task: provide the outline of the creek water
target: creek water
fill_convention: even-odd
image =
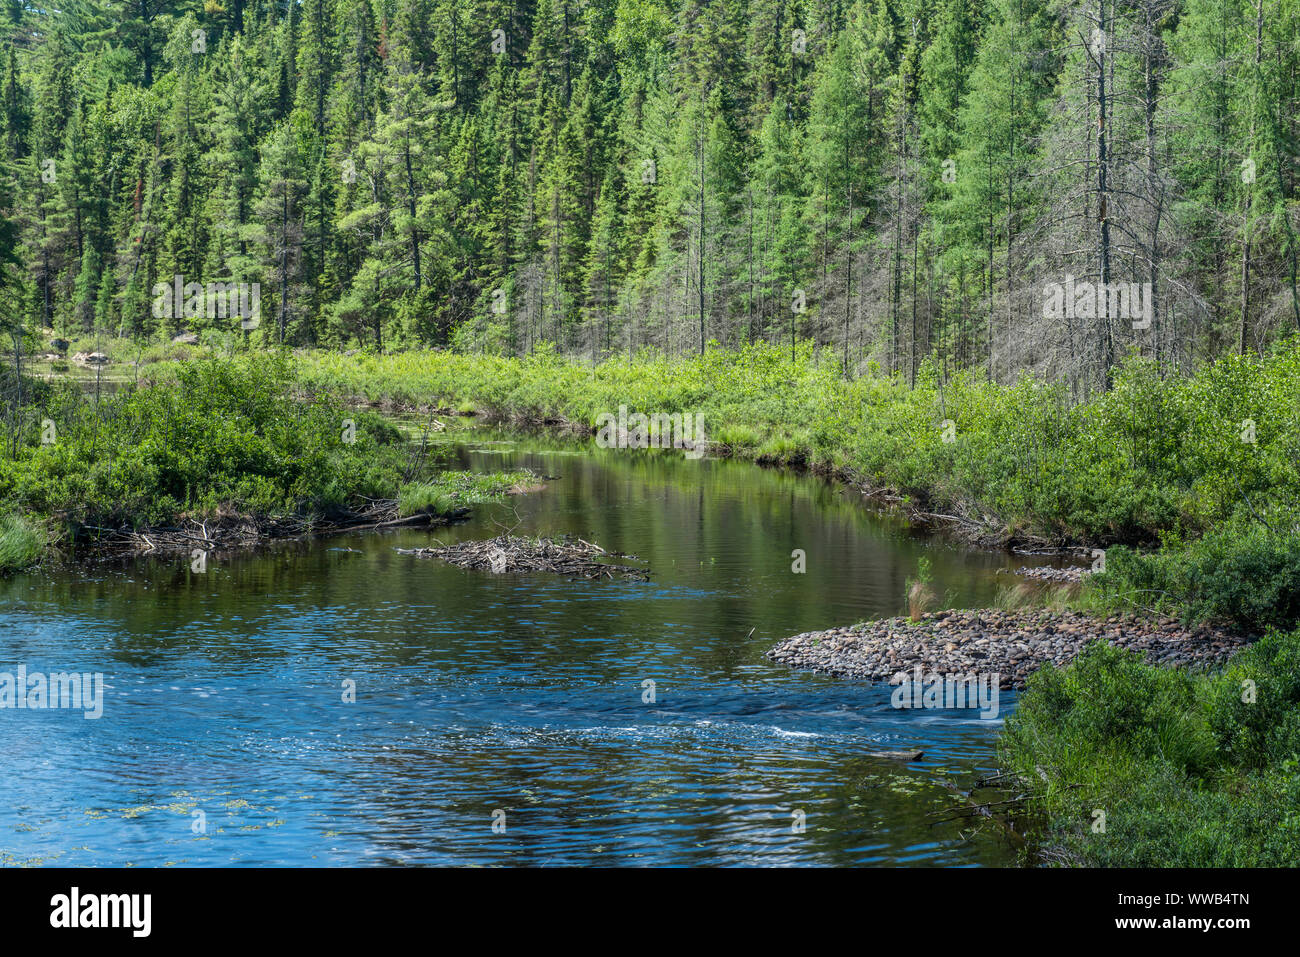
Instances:
[[[954,793],[992,767],[999,720],[981,720],[976,711],[896,711],[889,686],[795,671],[768,661],[762,652],[789,634],[905,612],[905,582],[928,557],[935,589],[951,607],[988,604],[1020,558],[959,548],[910,531],[842,486],[814,478],[671,452],[608,450],[486,431],[457,437],[443,448],[450,466],[483,470],[526,465],[551,478],[543,490],[477,509],[472,519],[449,527],[349,534],[210,559],[202,573],[180,558],[145,558],[39,570],[0,582],[0,672],[100,672],[105,683],[100,719],[72,710],[0,710],[0,747],[9,763],[0,788],[0,863],[84,865],[998,865],[1012,862],[1015,853],[993,827],[971,834],[942,819]],[[651,566],[649,582],[573,580],[549,574],[492,574],[399,554],[394,548],[493,537],[505,528],[520,534],[573,533],[610,550],[634,553]],[[925,760],[905,765],[868,752],[922,748]],[[806,572],[792,572],[794,549],[806,552]],[[1015,703],[1002,693],[1003,718]]]

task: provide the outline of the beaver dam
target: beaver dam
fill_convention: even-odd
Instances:
[[[411,549],[396,548],[397,553],[423,558],[438,558],[460,567],[490,571],[498,574],[508,572],[548,572],[590,579],[623,578],[638,581],[648,581],[650,569],[615,563],[607,559],[616,558],[642,561],[636,555],[610,552],[599,546],[572,535],[530,538],[504,534],[493,539],[462,542],[451,545]]]
[[[83,524],[81,534],[85,544],[106,550],[137,554],[191,550],[222,551],[254,547],[274,541],[416,525],[439,525],[465,518],[472,510],[466,506],[449,506],[441,513],[425,511],[410,515],[401,515],[398,500],[374,500],[357,509],[337,510],[327,517],[263,517],[226,510],[205,518],[183,517],[174,525],[136,529],[126,526],[117,529]]]
[[[476,506],[497,502],[504,496],[522,495],[540,490],[545,486],[531,470],[520,468],[507,473],[440,472],[429,482],[413,481],[403,485],[397,498],[370,498],[362,495],[351,505],[332,507],[323,512],[282,515],[250,514],[226,505],[211,514],[174,516],[171,523],[140,528],[81,524],[74,535],[75,542],[109,553],[141,554],[186,551],[221,552],[255,547],[275,541],[422,525],[429,526],[447,525],[468,518]]]

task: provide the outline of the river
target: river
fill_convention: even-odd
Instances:
[[[527,466],[553,478],[543,490],[486,508],[451,528],[358,533],[214,559],[197,574],[186,560],[145,558],[39,570],[0,582],[0,670],[103,672],[103,717],[67,710],[0,710],[0,746],[8,761],[0,803],[0,863],[40,865],[1003,865],[1015,854],[995,828],[967,836],[956,823],[934,823],[954,800],[945,780],[965,787],[991,766],[1000,720],[980,720],[975,711],[906,711],[890,708],[890,687],[790,670],[764,659],[763,651],[788,634],[905,612],[905,581],[928,556],[936,589],[952,607],[988,604],[1020,558],[960,548],[911,531],[839,484],[734,462],[568,444],[483,430],[454,438],[444,450],[450,464],[475,469]],[[550,575],[494,575],[397,554],[394,547],[492,537],[507,527],[539,534],[570,533],[649,562],[649,582],[577,581]],[[867,756],[872,750],[923,748],[925,760],[911,765]],[[806,573],[792,573],[792,550],[806,552]],[[1004,717],[1015,697],[1002,693]]]

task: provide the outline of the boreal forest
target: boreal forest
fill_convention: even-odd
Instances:
[[[304,0],[300,3],[74,0],[56,10],[11,0],[0,11],[0,205],[9,268],[0,303],[12,336],[153,340],[236,327],[207,310],[156,309],[158,284],[259,283],[262,315],[253,341],[388,351],[424,345],[520,356],[544,347],[595,360],[648,347],[676,356],[756,341],[811,347],[851,376],[872,368],[914,379],[928,358],[945,374],[969,368],[1006,383],[1027,369],[1068,383],[1076,400],[1106,389],[1124,355],[1136,351],[1168,370],[1191,370],[1221,354],[1260,350],[1298,328],[1300,4],[1292,0],[713,0]],[[1102,291],[1096,304],[1053,306],[1054,291],[1090,283]],[[1140,307],[1130,316],[1107,290],[1120,285]]]

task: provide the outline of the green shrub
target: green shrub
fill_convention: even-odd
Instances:
[[[1144,664],[1139,654],[1096,641],[1064,670],[1046,666],[1033,675],[1017,714],[1008,722],[1007,737],[1012,741],[1049,734],[1055,741],[1050,759],[1058,765],[1067,765],[1076,758],[1065,751],[1081,748],[1105,748],[1122,741],[1129,757],[1146,760],[1157,757],[1187,771],[1199,774],[1212,762],[1215,742],[1202,707],[1195,696],[1196,678],[1186,670],[1155,668]]]
[[[1300,631],[1290,634],[1275,631],[1270,633],[1235,657],[1222,676],[1213,682],[1209,690],[1208,720],[1225,760],[1238,767],[1257,769],[1300,755]]]
[[[340,509],[362,497],[395,497],[407,456],[400,431],[372,413],[349,412],[329,399],[300,400],[293,395],[287,360],[276,355],[236,361],[197,359],[169,370],[169,378],[151,387],[128,387],[98,400],[71,387],[53,393],[31,418],[30,433],[14,457],[0,462],[0,498],[10,506],[41,515],[58,515],[71,527],[164,524],[186,514],[210,514],[225,509],[258,516],[312,516]],[[57,441],[42,445],[39,422],[45,417],[55,424]],[[355,422],[355,442],[347,442],[346,418]]]
[[[1235,776],[1216,788],[1198,786],[1166,765],[1146,766],[1142,786],[1108,803],[1105,833],[1095,833],[1071,820],[1068,844],[1090,865],[1102,867],[1187,867],[1192,868],[1295,867],[1300,861],[1300,777],[1293,762],[1274,772]]]
[[[1154,553],[1139,553],[1121,545],[1108,551],[1106,574],[1097,577],[1093,585],[1103,596],[1159,610],[1178,612],[1190,621],[1220,620],[1256,634],[1270,627],[1288,628],[1300,622],[1300,534],[1293,529],[1273,530],[1254,520],[1239,519],[1212,530],[1190,545],[1170,547]]]
[[[46,534],[37,526],[17,514],[0,515],[0,573],[18,570],[30,566],[38,561],[46,544]]]
[[[446,472],[427,482],[415,482],[404,485],[398,493],[398,513],[404,517],[422,513],[444,516],[453,514],[471,506],[500,501],[503,495],[519,486],[532,484],[537,478],[527,470],[494,473]]]
[[[1045,827],[1039,843],[1067,851],[1069,856],[1097,866],[1298,866],[1300,860],[1300,632],[1274,632],[1234,657],[1227,668],[1207,673],[1145,665],[1137,654],[1097,643],[1064,669],[1045,668],[1031,676],[999,743],[1003,758],[1027,788]],[[1106,812],[1106,831],[1096,833],[1091,826],[1095,809]]]

